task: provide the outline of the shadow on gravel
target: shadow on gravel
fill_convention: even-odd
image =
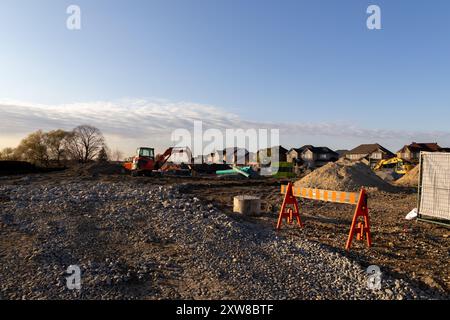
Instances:
[[[442,297],[439,299],[446,299],[444,290],[440,290],[432,287],[421,281],[407,276],[406,274],[395,271],[391,266],[387,265],[379,265],[380,268],[383,274],[390,278],[397,279],[402,279],[409,283],[413,286],[421,289],[430,293],[436,297]],[[325,248],[332,252],[340,253],[339,254],[347,257],[352,260],[356,261],[364,268],[366,268],[373,264],[373,262],[369,261],[363,252],[359,253],[360,252],[352,251],[348,252],[344,249],[337,248],[320,242],[319,243]]]

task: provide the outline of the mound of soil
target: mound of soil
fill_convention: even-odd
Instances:
[[[384,191],[392,191],[393,187],[374,173],[369,167],[361,162],[353,162],[343,159],[336,162],[330,163],[312,172],[295,183],[296,186],[342,191],[359,191],[362,187],[373,188]]]
[[[420,169],[418,165],[415,167],[410,171],[402,177],[395,182],[396,185],[406,187],[416,187],[419,185],[418,184]]]
[[[378,176],[385,181],[391,183],[397,180],[403,176],[395,172],[396,171],[392,168],[393,169],[383,169],[375,172],[377,176]]]
[[[106,175],[123,174],[123,167],[121,164],[108,162],[90,162],[92,163],[80,164],[75,164],[69,167],[65,172],[66,173],[77,176],[91,176]]]

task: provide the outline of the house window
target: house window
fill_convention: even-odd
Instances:
[[[371,156],[372,159],[381,159],[382,157],[382,153],[380,152],[376,152],[378,153],[373,153]]]
[[[328,155],[326,154],[320,154],[319,157],[319,159],[325,160],[328,159]]]

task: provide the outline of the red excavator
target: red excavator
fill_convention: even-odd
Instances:
[[[166,150],[163,154],[159,154],[155,156],[154,148],[144,147],[138,148],[135,156],[129,161],[124,163],[124,168],[130,171],[133,176],[144,175],[150,175],[154,172],[160,170],[167,161],[172,155],[176,153],[181,154],[186,154],[191,165],[193,161],[192,153],[188,147],[171,147]]]

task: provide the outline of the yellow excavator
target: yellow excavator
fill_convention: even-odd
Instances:
[[[377,163],[373,170],[376,171],[386,168],[393,168],[396,173],[400,175],[404,175],[405,174],[414,168],[414,165],[409,162],[402,159],[398,157],[392,157],[394,158],[386,159],[382,160]]]

